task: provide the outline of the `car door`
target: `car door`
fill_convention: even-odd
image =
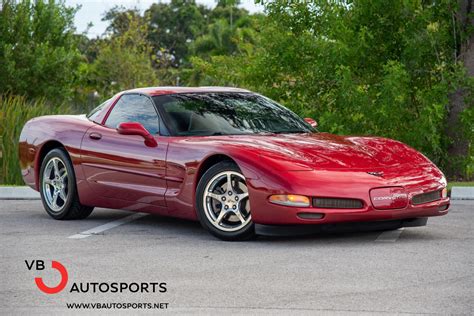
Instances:
[[[107,198],[150,204],[158,206],[165,206],[165,200],[166,182],[165,178],[166,156],[168,144],[167,138],[159,136],[159,116],[154,104],[147,96],[139,94],[123,94],[113,106],[104,124],[98,124],[87,131],[82,142],[81,149],[82,167],[88,184],[94,193]],[[139,122],[154,136],[158,144],[155,148],[145,145],[143,137],[138,135],[123,135],[118,133],[117,128],[121,122]]]

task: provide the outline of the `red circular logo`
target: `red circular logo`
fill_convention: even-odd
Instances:
[[[66,269],[62,264],[57,261],[52,261],[52,268],[57,270],[59,271],[61,275],[61,279],[60,283],[56,286],[54,287],[50,287],[44,284],[44,283],[41,277],[37,277],[35,278],[35,282],[38,288],[43,292],[49,294],[55,294],[61,291],[66,287],[68,280],[68,273]]]

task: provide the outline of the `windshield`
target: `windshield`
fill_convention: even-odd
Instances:
[[[224,135],[270,133],[302,133],[315,132],[312,127],[294,113],[266,97],[250,93],[187,93],[185,94],[164,95],[154,97],[157,106],[162,108],[167,121],[174,135],[186,136],[199,135]]]
[[[104,107],[110,103],[111,99],[109,99],[95,108],[88,114],[86,116],[89,120],[94,121],[96,118],[101,112]]]

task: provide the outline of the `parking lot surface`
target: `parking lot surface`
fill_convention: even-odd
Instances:
[[[143,216],[124,211],[96,209],[88,219],[77,221],[54,221],[44,211],[40,201],[4,201],[0,202],[0,250],[0,314],[59,314],[79,312],[78,308],[68,309],[67,303],[109,303],[136,304],[114,310],[129,314],[133,311],[175,314],[290,314],[368,314],[474,314],[474,201],[454,201],[450,213],[446,216],[429,219],[428,226],[388,232],[360,232],[341,234],[322,234],[300,238],[261,238],[248,242],[225,242],[217,240],[202,229],[198,223],[149,215]],[[146,293],[70,292],[74,283],[166,283],[166,292]],[[68,283],[64,290],[56,294],[44,294],[35,284],[34,277],[42,277],[44,283],[52,287],[60,283],[59,273],[51,268],[51,260],[59,261],[68,271]],[[28,269],[25,260],[31,266],[32,260],[45,260],[45,270]],[[138,303],[167,304],[158,309],[138,308]],[[102,309],[89,309],[88,313],[110,311]]]

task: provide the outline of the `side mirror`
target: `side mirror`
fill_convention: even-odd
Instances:
[[[122,122],[124,123],[120,123],[117,129],[118,133],[124,135],[138,135],[142,136],[145,140],[144,142],[146,146],[151,147],[155,147],[158,145],[156,140],[143,125],[137,122]]]
[[[304,118],[305,121],[313,127],[315,128],[319,125],[318,124],[314,119],[310,118]]]

